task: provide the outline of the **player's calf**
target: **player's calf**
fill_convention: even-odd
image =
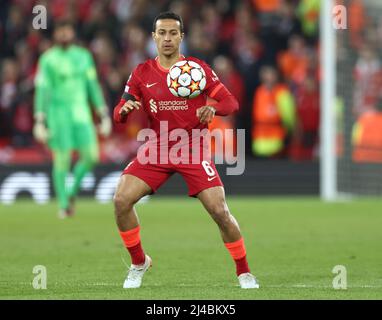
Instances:
[[[218,226],[220,230],[225,247],[226,247],[235,263],[236,271],[241,288],[258,288],[258,285],[254,276],[250,272],[246,255],[246,250],[239,226],[235,218],[231,214],[226,203],[224,195],[224,188],[210,188],[201,192],[198,197],[206,209]]]
[[[220,202],[209,207],[208,212],[219,228],[224,242],[232,242],[241,238],[240,230],[237,222],[235,218],[231,214],[225,202]]]

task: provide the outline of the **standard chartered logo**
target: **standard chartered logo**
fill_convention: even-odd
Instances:
[[[161,111],[183,111],[188,110],[188,105],[186,100],[180,101],[175,101],[167,100],[169,101],[164,100],[157,103],[154,99],[150,99],[149,103],[151,112],[156,113],[158,112],[158,108]]]
[[[179,110],[188,110],[188,105],[186,100],[181,100],[183,101],[159,101],[159,110],[163,110],[167,111],[174,110],[174,111]]]
[[[156,113],[157,113],[157,105],[155,101],[153,100],[155,99],[150,99],[149,103],[150,105],[151,112]]]

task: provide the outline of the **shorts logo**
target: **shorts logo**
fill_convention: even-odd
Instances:
[[[217,176],[213,176],[215,177],[209,177],[208,180],[209,182],[215,179]]]
[[[150,104],[150,108],[151,112],[156,113],[157,113],[157,105],[155,101],[153,100],[155,99],[150,99],[149,104]]]

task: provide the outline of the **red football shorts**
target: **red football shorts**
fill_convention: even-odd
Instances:
[[[136,157],[135,159],[131,161],[123,171],[123,174],[129,174],[139,178],[148,184],[153,191],[153,193],[157,191],[161,185],[167,181],[174,173],[179,173],[183,178],[188,186],[189,196],[194,197],[200,192],[208,188],[219,186],[223,186],[222,182],[213,162],[207,161],[202,161],[201,163],[193,164],[194,163],[186,164],[174,164],[170,163],[166,164],[140,164]]]

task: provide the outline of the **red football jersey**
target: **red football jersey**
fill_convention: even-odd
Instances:
[[[196,110],[201,107],[207,105],[207,97],[213,98],[216,93],[225,86],[220,81],[218,77],[206,63],[194,57],[187,57],[181,56],[180,60],[188,60],[196,62],[204,69],[206,76],[206,87],[200,95],[192,99],[187,99],[176,97],[169,91],[167,84],[167,79],[168,69],[163,68],[159,63],[158,58],[148,60],[136,67],[130,76],[126,84],[125,93],[132,95],[139,101],[141,101],[143,109],[148,115],[150,122],[150,128],[154,130],[159,137],[161,121],[167,121],[169,134],[174,129],[181,128],[187,130],[190,135],[193,129],[200,129],[207,128],[208,124],[201,124],[196,115]],[[174,143],[170,141],[169,146]]]

